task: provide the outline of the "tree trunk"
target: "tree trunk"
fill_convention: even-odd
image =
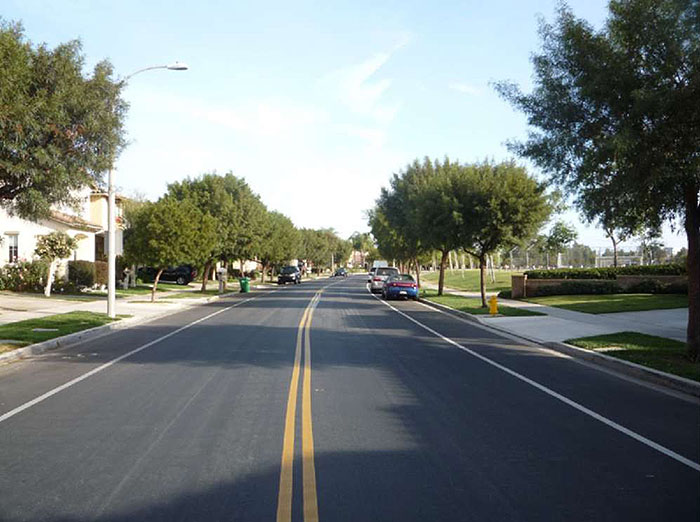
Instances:
[[[54,277],[55,266],[56,260],[51,260],[49,264],[47,278],[47,282],[45,286],[44,293],[45,297],[50,297],[51,293],[51,288],[53,283]]]
[[[134,289],[137,285],[136,281],[137,277],[137,268],[135,264],[131,264],[131,272],[129,275],[129,287]]]
[[[451,250],[449,253],[448,251],[449,268],[452,273],[453,270],[452,254]]]
[[[159,269],[154,280],[154,281],[151,294],[151,303],[155,302],[155,298],[157,289],[157,285],[164,269],[162,268],[160,269]]]
[[[688,314],[687,339],[687,353],[690,360],[697,362],[700,358],[700,208],[698,200],[698,186],[685,188],[685,227],[688,245],[687,266],[689,307]]]
[[[482,304],[483,308],[487,307],[486,300],[485,289],[486,267],[487,264],[486,255],[482,253],[479,258],[480,280],[480,289]]]
[[[261,281],[261,285],[265,283],[265,275],[269,265],[262,263]]]
[[[449,253],[449,251],[442,251],[439,270],[440,270],[439,276],[438,291],[438,295],[443,295],[444,281],[445,270]]]
[[[526,270],[529,269],[530,264],[529,261],[529,249],[526,249],[525,255],[526,253],[526,259],[525,268]]]
[[[201,290],[202,293],[205,293],[206,290],[209,277],[209,273],[212,265],[212,260],[208,260],[205,264],[203,271],[203,274]]]
[[[414,260],[416,271],[416,280],[417,286],[420,290],[420,264],[417,257]]]
[[[611,240],[613,244],[613,266],[616,267],[618,266],[617,242],[617,240],[613,237],[615,236],[611,236]]]

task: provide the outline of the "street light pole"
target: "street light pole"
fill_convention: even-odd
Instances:
[[[113,169],[110,165],[108,176],[108,281],[108,290],[107,313],[110,318],[116,318],[116,210],[115,197],[114,174]],[[188,66],[185,63],[175,62],[172,64],[146,67],[130,74],[123,79],[119,84],[123,85],[132,77],[143,72],[156,69],[179,70],[187,70]]]

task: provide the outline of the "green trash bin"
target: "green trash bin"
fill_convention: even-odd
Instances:
[[[240,292],[242,293],[246,293],[250,292],[250,279],[245,277],[239,279],[240,285]]]

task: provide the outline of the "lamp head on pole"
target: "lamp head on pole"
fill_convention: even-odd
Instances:
[[[190,68],[187,64],[179,62],[175,62],[166,66],[167,70],[176,70],[180,71],[183,70],[187,70]]]

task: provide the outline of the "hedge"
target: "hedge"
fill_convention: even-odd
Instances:
[[[527,289],[527,297],[532,297],[556,295],[586,295],[597,294],[595,295],[622,293],[623,291],[619,285],[613,281],[573,281],[566,281],[556,285],[541,286],[536,289]]]
[[[80,260],[76,261],[68,261],[68,280],[77,287],[83,287],[92,288],[95,284],[96,274],[95,263],[89,261]]]
[[[629,266],[619,267],[592,268],[582,269],[566,269],[532,270],[526,271],[525,273],[529,279],[571,279],[578,280],[593,279],[612,280],[616,279],[618,275],[639,275],[641,276],[682,275],[686,274],[686,267],[679,264],[668,264],[664,265]]]
[[[94,261],[95,271],[95,283],[100,286],[108,286],[108,263],[104,261]]]

